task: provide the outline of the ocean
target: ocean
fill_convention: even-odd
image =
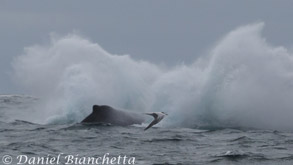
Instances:
[[[52,36],[50,42],[45,44],[38,44],[25,48],[23,54],[15,57],[11,63],[11,78],[19,92],[26,95],[0,95],[0,131],[2,164],[144,164],[293,164],[293,54],[291,49],[270,44],[261,34],[265,23],[256,23],[240,27],[228,33],[209,50],[193,62],[179,64],[175,66],[166,66],[143,60],[134,59],[129,55],[117,55],[109,53],[98,44],[76,34],[71,34],[62,37]],[[124,127],[107,124],[80,124],[82,120],[92,112],[91,107],[95,105],[108,105],[115,108],[138,113],[153,112],[165,112],[169,114],[158,124],[146,131],[144,129],[152,119],[141,125],[133,125]]]
[[[2,95],[0,98],[0,127],[1,149],[0,155],[3,157],[9,155],[12,159],[12,164],[22,163],[29,164],[37,161],[37,158],[56,158],[60,155],[59,164],[88,164],[87,157],[97,158],[101,158],[97,163],[102,163],[102,158],[106,155],[104,164],[110,163],[111,158],[116,157],[114,163],[118,164],[118,156],[121,157],[119,164],[123,164],[123,158],[125,157],[125,164],[132,163],[145,165],[152,164],[182,164],[186,165],[201,164],[289,164],[293,164],[293,132],[260,129],[204,128],[179,128],[155,126],[146,131],[143,130],[146,125],[122,126],[117,126],[106,124],[83,124],[79,123],[61,124],[40,124],[14,118],[10,115],[16,112],[29,113],[30,105],[38,101],[38,99],[29,96],[15,95]],[[19,155],[25,155],[20,159]],[[32,112],[29,116],[33,116]],[[72,159],[68,158],[72,155]]]

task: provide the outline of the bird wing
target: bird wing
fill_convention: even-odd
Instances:
[[[151,116],[152,116],[156,119],[158,116],[158,114],[154,113],[144,113]]]
[[[145,131],[150,128],[157,123],[156,118],[143,130]]]

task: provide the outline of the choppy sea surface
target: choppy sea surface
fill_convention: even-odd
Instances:
[[[232,129],[228,128],[216,129],[167,128],[163,127],[153,127],[147,131],[143,131],[144,126],[128,126],[124,127],[118,126],[96,124],[86,125],[78,123],[68,124],[39,124],[24,120],[19,120],[11,117],[15,112],[26,113],[21,110],[30,108],[30,103],[38,99],[26,96],[0,96],[0,155],[2,160],[0,164],[4,164],[3,159],[5,155],[11,156],[13,165],[18,163],[17,155],[25,155],[29,158],[36,157],[55,157],[61,153],[64,155],[73,155],[78,158],[87,157],[100,157],[108,153],[110,158],[120,156],[135,157],[135,164],[195,164],[293,164],[293,132],[288,131],[284,131],[248,129]],[[59,164],[66,164],[63,159]],[[32,117],[34,112],[31,112]],[[29,164],[28,162],[23,164]]]

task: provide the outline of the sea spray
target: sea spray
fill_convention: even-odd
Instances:
[[[60,39],[52,38],[50,45],[42,46],[34,46],[25,49],[25,54],[18,57],[14,60],[13,65],[15,72],[15,77],[20,84],[32,94],[41,98],[42,102],[39,109],[45,113],[45,117],[42,121],[50,120],[55,118],[59,121],[72,122],[78,122],[90,112],[93,104],[106,104],[131,110],[138,110],[142,111],[146,109],[153,98],[151,90],[149,87],[160,73],[156,66],[143,61],[135,61],[126,55],[121,56],[116,55],[112,55],[103,50],[100,46],[80,37],[76,35],[69,35]]]
[[[69,123],[68,122],[80,122],[91,110],[92,104],[106,104],[116,107],[138,112],[151,111],[163,111],[169,114],[162,124],[180,127],[210,126],[266,128],[271,129],[292,129],[293,123],[293,65],[292,52],[283,47],[276,47],[269,44],[260,34],[265,24],[258,23],[240,27],[224,36],[209,53],[208,57],[202,57],[190,65],[180,65],[166,69],[146,61],[133,59],[128,55],[113,55],[105,51],[97,44],[74,34],[59,38],[52,38],[50,45],[39,45],[26,48],[24,54],[15,58],[12,64],[14,71],[14,79],[31,94],[41,98],[39,111],[44,115],[39,116],[40,121]]]

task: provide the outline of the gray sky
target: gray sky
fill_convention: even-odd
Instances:
[[[164,63],[171,66],[181,62],[189,63],[206,52],[211,47],[224,35],[239,26],[260,21],[262,21],[266,24],[263,35],[271,44],[292,47],[293,38],[293,1],[289,0],[248,0],[244,1],[226,0],[217,1],[211,0],[193,0],[195,1],[179,0],[175,1],[159,0],[140,1],[134,0],[114,1],[110,0],[100,1],[76,1],[72,0],[56,1],[58,0],[46,1],[33,0],[22,1],[0,0],[0,94],[7,93],[16,93],[21,91],[11,84],[10,76],[11,68],[10,64],[13,57],[22,54],[24,47],[48,42],[50,33],[55,32],[58,34],[65,35],[75,30],[92,41],[100,44],[104,49],[113,54],[127,54],[136,59],[142,59],[156,63]]]

